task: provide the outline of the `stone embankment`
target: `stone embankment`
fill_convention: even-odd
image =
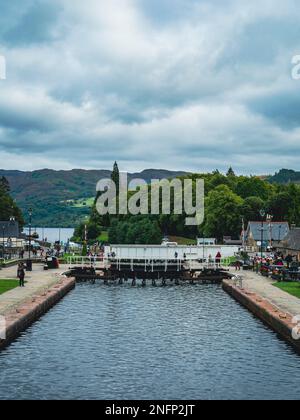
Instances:
[[[271,282],[258,275],[251,273],[240,273],[243,277],[242,284],[232,280],[223,280],[223,289],[242,305],[250,311],[296,349],[300,353],[300,300],[275,287]]]
[[[65,277],[58,272],[43,272],[42,267],[38,267],[27,278],[26,288],[17,288],[0,296],[0,349],[2,349],[12,342],[24,331],[42,316],[46,313],[64,297],[75,287],[75,279]],[[4,270],[0,273],[2,278],[13,278],[13,274],[11,270]]]

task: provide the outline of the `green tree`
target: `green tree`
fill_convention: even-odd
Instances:
[[[77,242],[83,242],[85,238],[85,226],[87,230],[87,238],[89,242],[95,242],[101,234],[102,230],[102,227],[93,221],[91,220],[87,223],[82,223],[78,225],[75,229],[74,235],[72,239],[73,239]]]
[[[111,224],[110,218],[109,214],[104,215],[100,215],[97,210],[97,206],[96,208],[98,198],[101,196],[101,192],[97,192],[94,204],[92,208],[91,214],[90,218],[92,223],[95,225],[101,226],[105,228],[109,228]],[[119,185],[120,175],[118,166],[117,162],[115,162],[113,168],[113,170],[111,174],[111,180],[115,183],[116,187],[117,197],[119,194]]]
[[[229,177],[235,177],[236,175],[232,167],[230,167],[228,171],[226,176]]]
[[[289,209],[290,201],[290,197],[287,191],[283,192],[282,192],[277,195],[273,196],[268,202],[267,206],[268,212],[274,216],[274,220],[277,221],[284,221],[288,220]]]
[[[261,219],[260,212],[260,210],[265,208],[265,203],[261,198],[257,197],[247,197],[244,201],[244,202],[241,208],[242,215],[246,224],[251,221],[256,221]]]
[[[289,195],[290,199],[289,212],[289,222],[292,224],[300,225],[300,186],[292,183],[287,186],[287,191]]]
[[[115,183],[117,192],[117,197],[119,194],[119,185],[120,175],[118,166],[117,162],[115,162],[113,168],[113,170],[111,176],[112,181]]]
[[[0,179],[0,191],[2,191],[5,195],[5,193],[9,193],[10,191],[10,186],[8,181],[3,175]]]
[[[244,199],[248,197],[258,197],[264,200],[267,200],[271,191],[271,186],[267,186],[269,185],[258,177],[246,177],[242,176],[244,177],[239,177],[236,183],[234,190],[235,193]]]
[[[211,236],[216,237],[219,241],[223,239],[224,236],[230,235],[233,237],[239,237],[241,230],[242,207],[244,203],[242,199],[230,190],[228,186],[224,185],[221,185],[210,192],[207,198],[205,208],[206,218],[203,231],[206,236],[211,237]]]
[[[298,185],[294,184],[290,184],[287,186],[281,186],[277,193],[272,196],[269,200],[267,204],[267,208],[268,212],[274,216],[274,221],[287,221],[292,224],[293,223],[300,224],[300,189]]]
[[[146,216],[130,216],[125,220],[119,220],[115,217],[112,221],[112,224],[109,230],[109,242],[115,244],[146,244],[144,245],[153,244],[160,244],[162,239],[161,231],[155,218],[153,218]]]
[[[229,179],[221,173],[217,172],[218,173],[214,173],[214,174],[204,178],[205,182],[205,191],[207,195],[211,190],[212,190],[221,185],[228,185],[226,186],[230,187],[230,179]]]
[[[88,243],[84,242],[82,250],[82,255],[83,257],[87,256],[87,244]]]
[[[20,209],[17,205],[16,203],[9,194],[10,188],[6,178],[2,177],[0,183],[0,220],[4,221],[8,221],[11,217],[13,217],[18,221],[21,228],[24,226],[24,220],[23,215]]]

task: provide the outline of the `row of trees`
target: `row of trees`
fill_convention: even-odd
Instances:
[[[236,176],[231,167],[226,175],[222,174],[218,171],[207,174],[192,174],[181,178],[190,178],[195,186],[197,179],[205,179],[205,219],[202,226],[194,227],[185,226],[186,215],[133,216],[99,216],[94,205],[88,224],[88,237],[95,240],[100,234],[102,230],[109,230],[109,242],[114,243],[139,243],[159,243],[164,235],[181,236],[194,239],[196,236],[215,237],[222,241],[224,236],[231,236],[238,239],[242,229],[242,219],[246,225],[250,221],[260,220],[260,210],[263,209],[274,217],[274,221],[287,221],[291,224],[300,224],[300,186],[292,183],[287,185],[271,184],[266,180],[253,176]],[[115,162],[112,178],[117,184],[119,177],[119,170]],[[82,226],[76,231],[80,235],[84,231]]]
[[[271,184],[267,181],[258,177],[252,176],[248,177],[244,176],[236,176],[231,168],[225,177],[217,171],[212,174],[191,175],[194,180],[200,177],[205,179],[205,222],[199,229],[200,235],[216,237],[220,240],[225,236],[229,235],[236,239],[240,236],[242,228],[242,219],[246,225],[250,221],[254,221],[261,220],[260,210],[263,209],[274,217],[273,221],[287,221],[291,224],[300,224],[300,186],[292,183],[287,185]]]
[[[111,225],[109,229],[109,242],[116,244],[160,244],[162,239],[162,235],[160,227],[158,221],[154,217],[150,216],[143,216],[130,216],[124,220],[112,219]]]

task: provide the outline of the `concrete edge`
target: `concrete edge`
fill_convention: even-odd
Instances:
[[[5,333],[6,339],[0,339],[0,350],[6,347],[10,344],[23,332],[52,308],[72,290],[76,287],[76,281],[72,278],[62,278],[55,284],[51,286],[48,290],[36,295],[20,304],[15,310],[8,313],[4,316],[6,324]]]
[[[21,299],[17,302],[12,303],[6,307],[4,312],[0,313],[0,315],[5,317],[12,312],[14,312],[21,306],[31,300],[28,296]],[[43,294],[48,292],[48,290],[58,284],[58,280],[57,278],[53,278],[53,280],[46,285],[41,286],[34,292],[34,296],[43,295]],[[5,293],[5,295],[7,295],[15,290],[13,289]]]
[[[229,280],[224,280],[222,283],[223,289],[238,302],[267,325],[275,332],[281,336],[284,340],[290,344],[300,353],[300,340],[295,340],[293,337],[293,331],[297,325],[293,321],[294,317],[290,314],[279,310],[280,309],[262,297],[245,289],[238,288]]]

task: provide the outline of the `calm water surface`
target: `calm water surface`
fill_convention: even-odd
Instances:
[[[0,355],[0,399],[210,399],[286,399],[298,399],[300,394],[300,357],[287,345],[234,301],[217,286],[184,286],[163,288],[95,285],[80,285],[59,304]]]
[[[41,240],[47,238],[47,241],[53,243],[60,240],[61,241],[65,243],[66,243],[71,239],[74,234],[74,229],[72,228],[39,228],[33,227],[31,232],[37,232],[39,235],[39,239]],[[29,232],[29,228],[27,227],[23,230],[28,234]]]

